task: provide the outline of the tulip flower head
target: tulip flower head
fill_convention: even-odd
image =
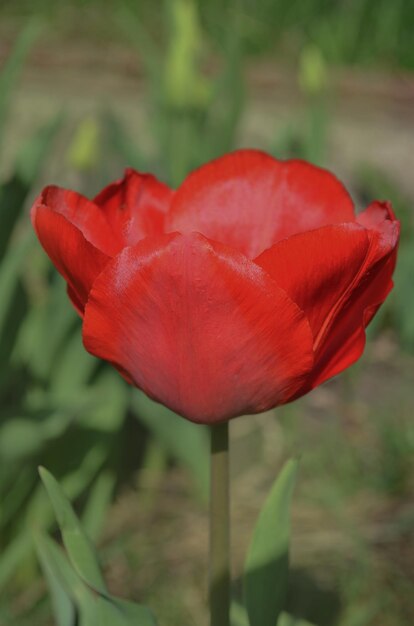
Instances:
[[[127,381],[190,421],[209,424],[270,409],[301,396],[354,363],[364,350],[366,327],[391,289],[399,236],[399,224],[388,202],[374,202],[358,215],[346,188],[328,171],[299,160],[279,161],[258,150],[239,150],[217,159],[192,172],[175,192],[153,176],[128,169],[123,179],[110,184],[91,201],[76,192],[52,186],[46,187],[32,206],[32,221],[41,244],[68,285],[68,295],[83,321],[83,341],[88,352],[113,364]]]

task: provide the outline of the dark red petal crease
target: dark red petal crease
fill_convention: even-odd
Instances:
[[[32,221],[37,235],[43,247],[59,272],[67,282],[69,295],[76,309],[81,315],[89,293],[90,289],[94,280],[109,260],[107,256],[93,246],[84,236],[78,228],[71,223],[62,215],[45,206],[35,205],[32,209]]]
[[[385,204],[375,202],[366,209],[363,220],[370,219],[373,228],[368,231],[370,246],[364,265],[361,269],[352,289],[347,295],[340,310],[328,328],[318,348],[312,380],[312,387],[317,386],[327,379],[337,374],[357,360],[362,354],[365,344],[365,329],[379,307],[383,303],[393,286],[392,277],[396,262],[398,242],[400,231],[400,224],[395,218],[391,208]],[[381,222],[374,218],[381,206],[385,211],[383,215],[385,219]]]
[[[76,292],[71,286],[70,284],[67,284],[67,294],[73,306],[81,318],[83,318],[84,309],[86,302],[86,298],[81,299]]]
[[[137,386],[149,395],[190,420],[205,423],[219,422],[242,414],[262,411],[289,400],[302,385],[313,364],[312,335],[306,318],[299,309],[265,272],[238,252],[211,241],[198,234],[185,235],[172,234],[157,238],[149,238],[125,250],[109,264],[95,282],[86,308],[83,332],[85,348],[93,354],[109,361],[124,369]]]
[[[315,356],[315,366],[313,374],[309,381],[309,388],[314,388],[326,380],[335,376],[357,361],[363,353],[366,341],[365,329],[394,286],[391,278],[395,261],[391,256],[378,273],[375,279],[365,290],[363,286],[359,288],[360,293],[355,294],[355,300],[347,302],[324,341],[319,348],[318,352]]]
[[[124,246],[136,244],[142,238],[163,233],[165,225],[165,216],[170,206],[174,191],[150,174],[143,174],[131,169],[127,169],[123,178],[111,184],[103,190],[95,197],[94,201],[101,209],[111,227],[121,238]]]
[[[354,206],[351,198],[341,183],[329,172],[305,162],[296,160],[288,161],[279,161],[264,153],[256,150],[240,150],[219,158],[201,167],[190,174],[175,194],[167,220],[168,229],[183,232],[198,231],[210,238],[240,250],[250,258],[254,258],[264,250],[283,238],[328,224],[354,221]]]

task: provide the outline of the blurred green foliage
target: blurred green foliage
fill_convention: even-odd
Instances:
[[[244,84],[242,72],[243,44],[236,20],[223,34],[220,44],[222,67],[215,79],[206,76],[202,69],[203,41],[196,6],[193,0],[171,0],[165,3],[164,19],[162,23],[163,41],[167,41],[167,46],[162,48],[146,29],[139,6],[125,1],[119,14],[119,24],[137,50],[145,69],[147,80],[150,87],[148,115],[157,144],[153,161],[139,151],[129,140],[119,121],[110,112],[108,116],[113,148],[119,150],[122,157],[132,159],[132,165],[142,169],[143,165],[151,171],[156,171],[173,186],[177,186],[191,169],[233,148],[244,101]]]
[[[314,44],[320,49],[329,63],[375,65],[379,63],[414,69],[414,52],[412,44],[412,36],[414,25],[414,6],[412,0],[307,0],[208,0],[197,0],[202,27],[212,41],[219,46],[228,30],[227,26],[236,20],[246,46],[247,54],[252,55],[276,53],[290,59],[294,56],[299,56],[304,46]],[[123,37],[116,28],[111,18],[119,12],[125,2],[139,7],[145,21],[146,28],[157,34],[161,17],[167,0],[122,0],[73,0],[64,3],[51,0],[19,0],[15,2],[5,2],[0,9],[5,18],[13,19],[35,15],[50,21],[60,33],[69,35],[80,32],[91,37],[119,40]]]
[[[129,477],[134,468],[140,465],[150,431],[155,435],[160,456],[174,458],[189,466],[201,493],[206,491],[207,433],[172,414],[164,417],[153,402],[140,400],[138,392],[132,392],[115,372],[86,353],[80,340],[80,321],[68,303],[63,282],[52,268],[35,238],[25,206],[63,122],[63,115],[59,116],[37,131],[21,148],[11,176],[0,186],[0,497],[2,504],[0,520],[0,589],[11,589],[18,581],[30,579],[35,568],[32,543],[27,531],[32,524],[47,528],[51,521],[36,479],[35,468],[41,462],[54,468],[72,499],[82,502],[83,495],[88,489],[90,506],[84,509],[85,524],[94,536],[98,534],[116,485]],[[78,130],[67,154],[68,162],[80,171],[88,171],[95,163],[99,153],[96,147],[98,134],[96,122],[86,121]],[[1,126],[5,126],[12,87],[22,66],[24,55],[35,34],[31,23],[19,39],[0,77],[4,87]],[[174,428],[174,419],[180,436],[179,440],[162,433]],[[131,428],[135,435],[129,439]]]
[[[64,549],[41,530],[34,530],[36,548],[52,599],[57,626],[94,626],[106,624],[113,626],[157,626],[151,610],[143,605],[123,600],[111,594],[106,584],[97,552],[87,532],[59,484],[50,472],[41,467],[39,472],[53,508],[61,536]],[[283,467],[263,507],[256,526],[245,567],[245,606],[234,599],[231,614],[233,626],[268,626],[282,625],[313,626],[308,622],[297,620],[283,610],[287,586],[291,498],[298,465],[297,461],[290,460]],[[278,594],[272,594],[275,587]],[[247,614],[251,617],[248,623]]]
[[[259,515],[248,551],[245,568],[244,579],[244,600],[249,619],[250,626],[274,626],[284,609],[287,591],[289,568],[290,520],[290,509],[292,497],[298,466],[297,460],[291,460],[286,463],[272,489]]]
[[[79,623],[83,626],[95,626],[99,624],[106,624],[114,626],[156,626],[155,620],[150,610],[141,605],[117,598],[111,595],[106,585],[95,549],[72,507],[54,477],[42,467],[39,472],[53,506],[68,559],[64,555],[59,546],[46,536],[38,533],[36,542],[38,552],[53,599],[57,626],[74,626]]]
[[[414,4],[409,0],[391,2],[367,0],[328,1],[223,1],[168,0],[162,3],[97,0],[57,3],[46,0],[6,3],[0,11],[7,18],[34,13],[52,21],[65,34],[78,28],[92,34],[131,42],[145,70],[147,91],[145,103],[155,145],[149,151],[132,141],[128,130],[106,102],[101,119],[91,115],[79,123],[69,146],[56,148],[67,121],[62,112],[24,141],[7,177],[0,180],[0,592],[11,597],[36,579],[37,569],[30,529],[37,526],[37,549],[58,610],[58,626],[72,625],[77,603],[90,610],[82,583],[75,598],[67,596],[67,582],[77,576],[54,543],[44,535],[54,522],[44,491],[37,480],[36,466],[40,463],[51,468],[82,517],[82,524],[94,541],[99,538],[109,506],[124,484],[131,484],[138,469],[144,468],[155,484],[173,461],[187,467],[194,482],[194,493],[203,497],[207,490],[207,434],[204,428],[191,425],[131,388],[109,367],[86,354],[80,340],[80,321],[68,303],[62,279],[57,275],[34,237],[27,210],[55,153],[78,178],[106,179],[110,159],[156,173],[176,186],[191,168],[237,146],[240,119],[246,104],[244,59],[263,52],[297,57],[299,69],[298,80],[306,105],[304,115],[275,137],[269,133],[267,148],[279,157],[300,157],[327,166],[330,115],[328,93],[332,64],[383,63],[414,68],[414,50],[411,39],[414,21]],[[341,432],[308,455],[308,471],[321,477],[329,466],[329,479],[313,486],[327,501],[335,503],[362,483],[365,489],[388,494],[393,498],[405,497],[412,483],[413,428],[403,410],[391,420],[385,412],[375,416],[376,456],[341,447]],[[414,264],[414,230],[412,206],[393,181],[376,167],[357,164],[353,175],[357,199],[364,205],[374,197],[391,198],[404,225],[395,290],[371,328],[373,335],[390,329],[405,351],[414,353],[414,292],[412,280]],[[0,74],[0,149],[5,150],[4,137],[15,85],[30,47],[39,32],[38,24],[28,23]],[[340,625],[371,625],[370,605],[359,606],[364,577],[361,566],[358,589],[348,587],[351,609]],[[357,382],[357,368],[345,380],[347,403]],[[13,614],[0,602],[0,624],[15,623]],[[304,624],[285,613],[280,617],[283,624]],[[208,67],[211,53],[219,59],[217,72]],[[245,616],[234,608],[236,625],[245,623]],[[141,506],[151,509],[155,503],[148,493]]]

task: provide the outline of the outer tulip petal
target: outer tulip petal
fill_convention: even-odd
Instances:
[[[355,223],[329,226],[293,236],[278,243],[255,259],[256,263],[268,272],[275,280],[279,286],[283,288],[305,313],[309,321],[316,343],[319,335],[324,326],[335,313],[359,272],[365,261],[370,245],[368,234],[365,228]]]
[[[353,201],[342,184],[328,171],[298,160],[281,162],[257,150],[240,150],[212,161],[190,174],[175,194],[167,220],[168,230],[185,232],[198,231],[210,238],[233,247],[253,258],[283,238],[328,224],[355,221]]]
[[[97,276],[102,270],[110,258],[92,245],[84,236],[77,227],[72,224],[62,215],[43,205],[35,205],[32,210],[32,219],[34,228],[43,247],[55,266],[68,284],[68,294],[81,316],[93,282]]]
[[[313,364],[312,335],[307,320],[300,310],[266,273],[240,253],[193,233],[189,235],[172,234],[157,238],[149,238],[132,247],[124,249],[120,255],[111,261],[94,283],[85,312],[83,332],[85,348],[92,353],[123,368],[138,387],[173,410],[195,422],[210,423],[226,420],[241,414],[259,412],[288,401],[302,385]]]
[[[317,386],[325,380],[337,374],[357,360],[361,355],[365,346],[365,328],[371,320],[379,307],[383,303],[393,286],[392,275],[395,267],[400,229],[400,224],[396,219],[389,204],[375,202],[359,217],[364,224],[371,220],[372,229],[369,233],[370,247],[364,264],[335,317],[326,329],[324,334],[321,338],[315,357],[315,367],[312,379],[312,387]],[[381,209],[384,218],[382,222],[377,219]]]
[[[104,213],[114,232],[118,233],[123,242],[123,246],[132,245],[147,236],[157,235],[164,232],[165,215],[170,206],[174,191],[156,179],[153,175],[140,173],[132,169],[127,169],[123,179],[113,183],[104,189],[94,200]]]
[[[385,227],[385,236],[390,228],[385,221],[396,222],[396,217],[390,202],[386,202],[374,201],[363,211],[356,216],[356,221],[368,229],[378,230],[380,233]]]
[[[305,313],[309,320],[314,335],[315,367],[309,382],[309,387],[315,386],[338,373],[358,359],[363,350],[365,342],[365,328],[392,287],[392,273],[395,265],[396,249],[399,233],[399,226],[388,204],[373,203],[358,219],[361,225],[354,223],[326,227],[292,237],[275,245],[257,258],[255,262],[268,272]],[[361,224],[371,226],[369,230]]]
[[[76,192],[55,186],[49,186],[44,189],[39,197],[36,201],[34,206],[40,205],[44,205],[56,213],[61,215],[81,232],[86,240],[99,250],[109,256],[116,254],[122,248],[122,241],[112,229],[105,216],[99,208],[90,200]]]
[[[336,375],[357,361],[362,354],[366,343],[365,329],[393,287],[392,275],[396,259],[391,257],[375,270],[376,276],[372,283],[358,288],[357,292],[341,311],[315,356],[315,366],[313,374],[310,380],[310,387],[313,388]]]

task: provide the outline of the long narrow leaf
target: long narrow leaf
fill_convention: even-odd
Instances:
[[[54,509],[62,535],[63,541],[74,568],[82,579],[92,588],[98,592],[103,594],[107,593],[106,586],[98,563],[98,559],[94,549],[88,537],[84,531],[69,501],[63,493],[58,483],[52,475],[44,468],[40,468],[39,472],[48,493]]]
[[[55,542],[45,535],[36,535],[36,545],[42,566],[45,560],[51,574],[71,602],[75,612],[73,626],[97,626],[99,623],[97,613],[97,605],[99,596],[87,586],[84,582],[77,574],[67,559],[66,555]]]
[[[150,610],[146,607],[137,604],[112,597],[108,599],[101,596],[98,600],[98,610],[97,612],[100,626],[156,626],[156,621]]]
[[[274,485],[260,513],[253,535],[246,561],[244,581],[244,599],[250,622],[250,626],[275,626],[284,605],[287,588],[288,570],[288,559],[290,528],[290,506],[298,464],[295,460],[291,460],[286,463]]]
[[[99,536],[104,523],[106,513],[110,504],[115,484],[116,478],[115,473],[108,470],[101,473],[96,480],[91,491],[82,520],[88,535],[94,539]]]
[[[45,535],[39,533],[35,538],[35,543],[38,556],[49,588],[56,622],[56,626],[75,626],[76,622],[76,607],[64,583],[61,579],[61,569],[56,559],[56,555],[52,547],[53,542]]]
[[[84,456],[81,463],[69,473],[63,479],[65,492],[73,499],[85,491],[107,458],[106,449],[99,444],[89,450]],[[6,547],[0,557],[0,592],[23,562],[29,557],[33,549],[33,545],[30,534],[21,531]],[[34,525],[39,528],[44,528],[50,525],[54,517],[47,504],[47,495],[40,485],[34,492],[26,507],[26,515],[29,525]]]

